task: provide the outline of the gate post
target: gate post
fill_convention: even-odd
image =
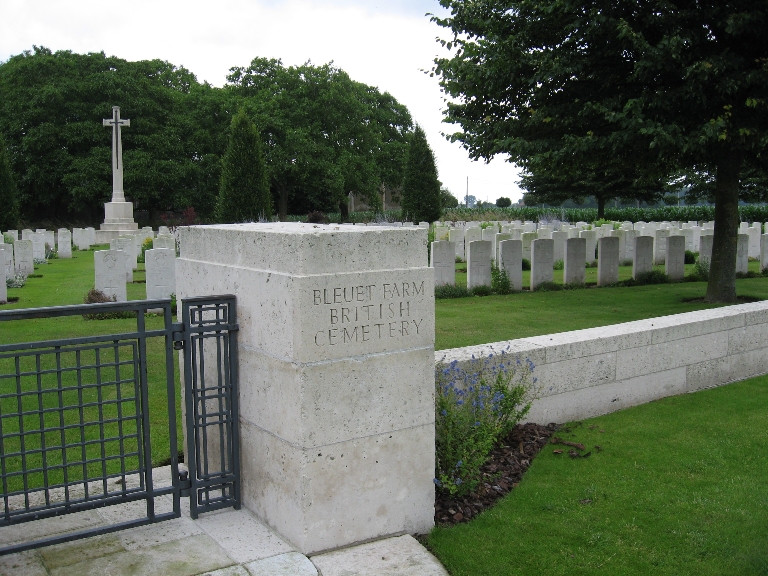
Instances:
[[[426,229],[289,223],[249,224],[182,227],[177,274],[178,298],[219,294],[237,295],[239,339],[242,502],[305,555],[395,534],[427,532],[434,524],[434,273],[427,265],[427,233]]]

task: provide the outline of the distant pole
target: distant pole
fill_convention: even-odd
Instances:
[[[468,190],[468,177],[467,175],[466,182],[466,187],[465,202],[465,206],[468,207],[468,195],[469,197]]]

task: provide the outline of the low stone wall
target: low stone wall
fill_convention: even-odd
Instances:
[[[469,363],[473,355],[477,357],[506,350],[513,357],[528,358],[535,364],[534,375],[540,388],[539,397],[532,405],[528,420],[541,423],[577,420],[611,412],[664,397],[716,386],[768,373],[768,302],[758,302],[637,321],[602,327],[520,339],[478,346],[436,351],[436,361]]]

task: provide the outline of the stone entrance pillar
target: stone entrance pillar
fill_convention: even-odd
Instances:
[[[363,227],[283,223],[183,227],[177,264],[178,298],[231,293],[238,298],[240,396],[243,503],[303,553],[310,554],[392,534],[429,531],[434,521],[434,273],[427,265],[427,230],[418,228]]]

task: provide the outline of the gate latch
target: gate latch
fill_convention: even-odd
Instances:
[[[189,496],[191,486],[191,482],[189,478],[189,474],[187,470],[179,470],[179,478],[180,496],[185,497]]]
[[[172,332],[173,346],[175,350],[184,350],[185,331],[183,323],[174,323],[172,326]]]

